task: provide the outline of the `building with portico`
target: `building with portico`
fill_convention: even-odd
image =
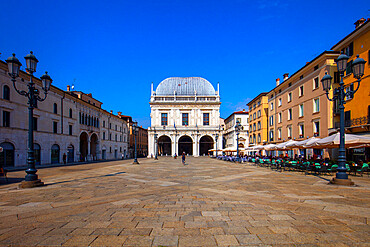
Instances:
[[[148,157],[155,156],[156,148],[155,142],[158,142],[158,155],[178,155],[184,152],[188,155],[197,156],[209,154],[209,150],[214,148],[217,140],[218,147],[222,147],[221,127],[220,116],[220,103],[219,84],[217,87],[217,92],[210,82],[203,78],[199,77],[171,77],[162,81],[154,91],[152,83],[150,104],[151,110],[151,125],[148,129]]]

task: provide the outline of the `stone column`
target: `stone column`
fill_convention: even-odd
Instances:
[[[151,158],[153,154],[153,158],[155,155],[154,147],[155,149],[154,142],[154,137],[153,132],[149,131],[148,136],[148,154],[147,158]]]
[[[194,140],[195,138],[193,145],[193,155],[194,157],[198,157],[199,155],[199,136],[201,136],[197,134],[195,135],[194,136]]]
[[[171,144],[171,153],[172,157],[176,152],[177,156],[178,154],[179,156],[177,148],[178,144],[176,138],[176,134],[172,134],[171,137],[172,135]]]

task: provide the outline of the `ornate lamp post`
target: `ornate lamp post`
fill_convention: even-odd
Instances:
[[[236,122],[235,129],[235,130],[237,137],[237,161],[241,160],[239,158],[239,136],[241,129],[242,131],[242,126],[239,121],[238,119]]]
[[[33,138],[33,109],[36,107],[37,101],[44,101],[50,88],[52,81],[51,77],[46,73],[41,77],[42,83],[42,88],[44,92],[44,96],[42,99],[39,95],[39,90],[35,88],[35,84],[33,81],[33,73],[36,72],[36,68],[38,61],[31,51],[25,58],[27,67],[26,70],[30,76],[30,80],[27,85],[28,87],[28,91],[18,90],[16,86],[16,79],[19,75],[19,71],[22,64],[19,61],[14,54],[6,60],[8,67],[9,72],[8,73],[11,78],[14,87],[17,93],[24,96],[28,99],[29,119],[28,142],[27,167],[25,179],[26,180],[21,183],[20,187],[25,188],[35,187],[39,186],[43,186],[45,184],[38,179],[37,170],[35,166]]]
[[[139,164],[138,160],[137,159],[137,135],[138,129],[137,122],[134,122],[132,126],[132,130],[134,134],[135,138],[135,155],[133,164]]]
[[[358,84],[355,91],[349,91],[345,92],[345,89],[343,80],[344,72],[347,68],[347,62],[349,58],[346,54],[341,54],[336,61],[338,70],[340,74],[341,81],[340,79],[339,87],[334,90],[333,98],[330,99],[328,94],[331,87],[332,82],[332,78],[329,74],[325,74],[321,81],[327,97],[329,101],[338,100],[340,113],[340,141],[338,161],[338,166],[337,170],[336,177],[331,180],[331,183],[334,183],[344,185],[354,185],[348,177],[347,170],[345,166],[346,162],[345,137],[344,115],[344,111],[345,97],[352,96],[356,93],[359,88],[360,84],[361,78],[364,74],[364,66],[366,61],[358,56],[354,61],[352,65],[352,70],[354,78],[357,79]]]
[[[220,126],[222,125],[219,125],[218,132],[218,134],[217,132],[215,137],[216,141],[216,159],[218,156],[218,141],[219,133],[224,129]]]

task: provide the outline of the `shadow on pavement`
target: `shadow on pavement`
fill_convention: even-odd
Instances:
[[[79,179],[68,180],[52,183],[45,184],[45,186],[52,185],[61,184],[69,182],[72,182],[81,181],[94,178],[105,177],[110,177],[126,173],[127,172],[118,172],[116,173],[108,174],[97,176],[88,177]]]
[[[0,178],[0,185],[4,185],[8,184],[19,183],[24,180],[24,177],[20,178],[10,178],[4,179],[6,178]]]

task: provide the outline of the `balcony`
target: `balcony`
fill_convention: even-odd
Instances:
[[[345,128],[365,127],[365,126],[369,127],[370,125],[370,116],[365,116],[363,117],[356,118],[349,120],[345,120],[345,124],[344,122]],[[339,129],[340,127],[340,122],[335,122],[334,124],[334,128]]]
[[[370,116],[365,116],[363,117],[357,118],[345,121],[345,127],[354,127],[368,125],[370,124]]]

